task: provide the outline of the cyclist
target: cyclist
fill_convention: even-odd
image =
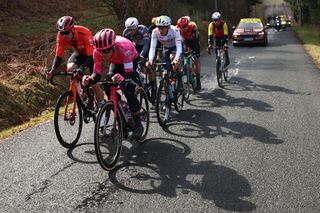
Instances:
[[[152,34],[152,31],[157,27],[156,24],[157,17],[153,17],[151,21],[151,24],[148,29],[150,34]]]
[[[180,33],[186,47],[191,49],[195,54],[196,58],[195,56],[196,70],[197,86],[196,90],[200,90],[201,88],[200,75],[200,59],[199,61],[200,54],[200,34],[198,29],[195,23],[190,21],[190,17],[186,16],[182,16],[184,17],[179,18],[177,22],[177,26],[180,30]]]
[[[150,41],[150,35],[147,27],[143,25],[139,25],[138,19],[134,17],[129,17],[125,22],[125,29],[123,32],[123,37],[127,38],[128,39],[134,43],[136,49],[140,55],[140,59],[144,64],[148,56]],[[152,71],[150,74],[148,75],[149,79],[149,83],[151,86],[152,93],[151,95],[151,99],[155,98],[156,91],[155,80],[154,82],[155,77]]]
[[[55,57],[52,64],[51,70],[47,74],[47,79],[50,80],[55,73],[57,68],[61,65],[64,52],[65,48],[73,48],[74,51],[70,57],[67,62],[67,72],[74,72],[81,77],[86,69],[89,68],[91,74],[93,71],[93,48],[94,50],[92,39],[93,39],[91,31],[85,27],[81,26],[75,24],[74,18],[70,16],[63,16],[58,20],[56,24],[56,28],[58,32],[56,40],[56,50]],[[95,94],[96,100],[97,98],[98,107],[102,107],[104,103],[104,93],[102,89],[97,85],[93,85],[92,88]]]
[[[112,80],[116,82],[121,82],[125,79],[131,79],[137,83],[138,81],[137,73],[135,71],[139,59],[138,54],[133,43],[129,40],[121,36],[116,36],[114,30],[107,28],[105,28],[96,33],[93,40],[94,48],[93,56],[94,62],[94,67],[93,74],[84,76],[82,81],[84,85],[90,85],[98,82],[102,75],[103,71],[103,62],[110,62],[107,78]],[[138,139],[142,136],[144,129],[141,122],[140,117],[140,104],[135,94],[135,90],[136,84],[130,81],[125,85],[124,92],[125,96],[127,100],[135,125],[132,136],[133,138]],[[109,88],[106,88],[107,95],[109,95]]]
[[[162,44],[163,48],[163,56],[162,61],[166,63],[171,63],[173,66],[173,71],[177,71],[178,77],[178,90],[181,91],[183,90],[182,76],[182,72],[178,71],[180,70],[179,62],[182,51],[182,46],[180,33],[179,29],[172,25],[171,24],[171,17],[164,15],[157,17],[156,23],[157,27],[152,31],[151,40],[151,45],[149,53],[149,59],[146,64],[148,66],[152,66],[155,55],[157,43],[158,40]]]
[[[220,44],[224,46],[225,50],[226,58],[226,62],[225,66],[228,66],[230,62],[229,60],[228,51],[228,27],[225,21],[221,19],[221,14],[218,12],[214,12],[212,16],[212,22],[209,24],[208,29],[208,51],[212,48],[213,38],[214,36],[215,42],[215,46],[220,45]]]

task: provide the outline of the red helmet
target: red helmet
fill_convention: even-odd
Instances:
[[[93,39],[94,47],[98,50],[103,50],[107,49],[111,47],[115,44],[116,35],[113,29],[105,28],[96,33]]]
[[[190,21],[189,20],[187,17],[182,17],[178,19],[177,24],[178,28],[186,28],[188,25]]]
[[[62,31],[67,31],[71,30],[74,26],[75,25],[75,21],[74,21],[73,17],[69,16],[64,16],[62,17],[57,21],[56,26],[57,30],[61,32]]]

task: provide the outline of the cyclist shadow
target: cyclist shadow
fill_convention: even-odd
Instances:
[[[257,208],[254,204],[242,198],[245,197],[250,197],[252,193],[250,185],[247,179],[236,172],[236,171],[221,165],[217,165],[212,161],[204,161],[196,162],[187,157],[192,149],[180,141],[163,138],[154,138],[147,141],[149,142],[140,146],[133,152],[127,149],[124,154],[125,158],[122,163],[109,173],[109,177],[112,183],[119,188],[133,193],[148,194],[152,194],[156,193],[168,197],[176,197],[180,194],[187,194],[193,191],[199,193],[203,199],[212,200],[217,207],[227,210],[236,211],[251,211]],[[164,140],[170,140],[165,143]]]
[[[164,130],[168,133],[179,137],[192,138],[213,138],[217,136],[221,136],[225,137],[229,135],[233,136],[235,138],[243,138],[247,137],[252,138],[256,141],[268,144],[280,144],[284,142],[284,141],[280,139],[274,134],[268,130],[260,126],[253,124],[242,122],[228,122],[226,118],[217,113],[209,111],[202,109],[186,109],[183,113],[179,115],[179,122],[173,123],[168,124]],[[175,130],[179,127],[179,131]]]
[[[187,103],[191,106],[204,108],[205,107],[220,107],[227,106],[234,107],[247,108],[249,107],[257,111],[269,112],[273,111],[273,106],[263,101],[254,99],[242,98],[237,98],[233,97],[230,95],[228,95],[226,91],[222,89],[217,89],[212,92],[202,92],[197,94],[196,98],[188,100],[189,101]]]
[[[67,154],[70,159],[76,162],[84,164],[98,164],[94,148],[94,143],[84,142],[86,143],[79,143],[75,146],[72,148],[68,149]],[[88,148],[89,147],[91,148]]]

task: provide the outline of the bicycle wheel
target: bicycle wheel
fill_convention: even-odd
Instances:
[[[216,59],[216,74],[217,80],[219,87],[223,87],[222,82],[222,75],[221,66],[221,62],[219,58],[217,61]]]
[[[78,96],[75,104],[73,100],[73,95],[71,91],[67,91],[61,95],[58,99],[55,107],[54,118],[54,126],[56,135],[58,140],[63,147],[67,148],[71,148],[75,146],[79,139],[81,134],[83,121],[82,118],[82,109],[80,106],[80,100]],[[73,109],[74,111],[76,113],[73,113]]]
[[[157,92],[156,110],[157,118],[158,121],[160,126],[164,127],[169,118],[170,111],[171,105],[168,92],[167,84],[165,83],[165,79],[162,79],[160,82]]]
[[[182,79],[185,92],[184,93],[184,99],[187,100],[189,99],[190,93],[190,80],[191,78],[189,70],[189,67],[186,63],[184,66]]]
[[[144,128],[144,131],[141,137],[137,141],[141,143],[143,143],[145,140],[148,133],[150,119],[149,114],[149,105],[147,96],[143,88],[139,87],[138,87],[135,92],[138,99],[140,103],[140,116],[141,122]]]
[[[115,167],[118,160],[120,156],[123,136],[121,116],[119,110],[115,120],[114,106],[112,102],[107,102],[98,113],[96,123],[95,122],[94,134],[95,152],[99,163],[101,167],[105,170],[110,171]]]
[[[222,69],[223,67],[223,72],[222,70],[224,80],[227,81],[228,79],[228,69],[226,66],[225,68],[223,63]],[[224,63],[226,60],[225,52],[223,58],[224,56]]]
[[[180,92],[176,92],[178,91],[178,82],[177,84],[176,82],[174,91],[175,97],[174,106],[176,111],[179,112],[181,112],[183,108],[184,102],[184,91]],[[176,80],[177,82],[177,79]]]

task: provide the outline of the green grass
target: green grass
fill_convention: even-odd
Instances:
[[[318,64],[320,67],[320,26],[300,26],[298,27],[293,27],[293,31],[294,29],[297,33],[300,39],[303,43],[306,50],[314,60],[316,64]]]
[[[47,20],[43,22],[37,21],[27,21],[15,23],[14,25],[7,26],[1,25],[0,30],[1,28],[0,33],[6,33],[10,35],[32,34],[36,34],[48,31],[48,28],[50,31],[50,27],[56,25],[54,24],[55,20]]]

